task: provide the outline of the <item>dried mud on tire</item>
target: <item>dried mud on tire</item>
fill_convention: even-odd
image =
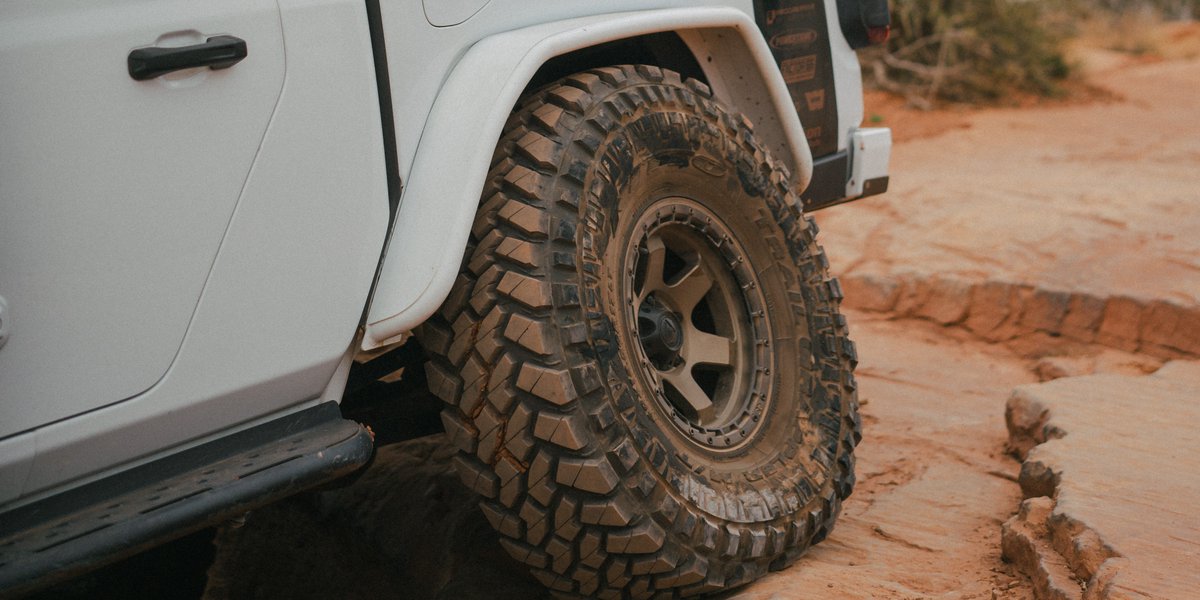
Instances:
[[[535,577],[560,594],[606,597],[647,597],[653,594],[690,595],[734,587],[788,564],[828,534],[853,484],[853,447],[861,436],[852,370],[857,356],[837,307],[842,294],[815,239],[816,225],[801,215],[786,174],[754,140],[748,123],[722,110],[704,85],[652,67],[614,67],[577,74],[532,95],[513,113],[496,153],[459,280],[440,312],[417,332],[432,358],[427,368],[430,390],[448,404],[442,415],[448,438],[460,450],[454,461],[467,486],[483,497],[481,508],[510,554],[530,566]],[[688,195],[740,199],[729,229],[757,234],[738,240],[763,284],[772,334],[761,343],[773,346],[767,377],[773,397],[761,405],[763,422],[729,453],[690,442],[639,373],[628,331],[621,329],[620,263],[609,250],[622,227],[657,198]]]

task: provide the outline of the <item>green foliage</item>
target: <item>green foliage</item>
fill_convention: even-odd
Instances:
[[[1071,72],[1064,55],[1064,44],[1070,33],[1068,21],[1054,18],[1059,2],[1031,0],[892,0],[893,34],[886,47],[865,52],[862,57],[867,78],[878,87],[903,94],[915,105],[929,106],[939,101],[978,103],[999,103],[1014,94],[1056,95],[1061,93],[1061,83]]]

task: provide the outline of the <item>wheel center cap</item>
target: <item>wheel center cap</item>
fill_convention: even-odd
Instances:
[[[669,349],[676,352],[682,347],[682,332],[679,323],[670,313],[666,313],[661,317],[659,330],[664,345]]]
[[[683,339],[682,327],[676,316],[669,310],[646,301],[640,308],[638,316],[639,328],[638,334],[647,355],[656,359],[667,359],[676,356],[682,347]]]

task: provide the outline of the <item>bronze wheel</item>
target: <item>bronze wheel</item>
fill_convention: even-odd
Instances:
[[[629,250],[627,280],[629,314],[626,323],[634,323],[641,350],[642,373],[672,424],[693,441],[711,449],[734,450],[756,433],[770,396],[770,331],[756,274],[749,267],[744,251],[718,216],[690,198],[674,197],[663,199],[648,209],[634,229],[642,233]]]

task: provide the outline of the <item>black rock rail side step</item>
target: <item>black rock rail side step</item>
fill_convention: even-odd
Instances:
[[[374,449],[370,433],[359,424],[342,419],[338,406],[331,402],[232,435],[0,515],[0,598],[27,592],[120,559],[290,495],[350,473],[367,463]]]

